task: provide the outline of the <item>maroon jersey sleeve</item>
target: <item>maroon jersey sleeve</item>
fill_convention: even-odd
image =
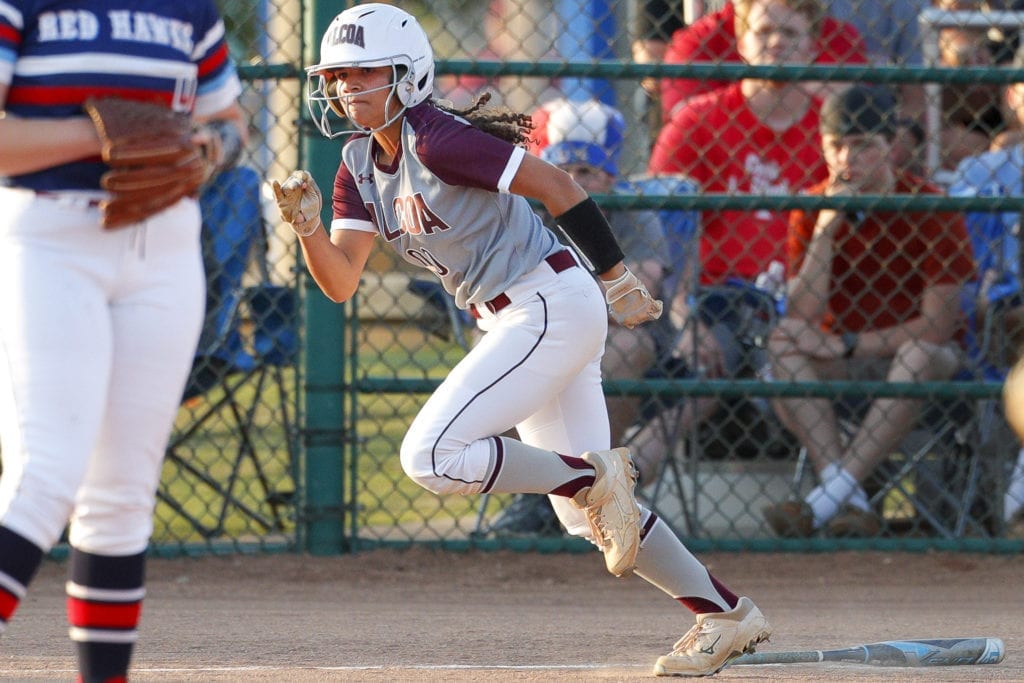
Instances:
[[[464,186],[498,192],[499,181],[508,165],[515,148],[512,144],[484,132],[461,120],[430,106],[421,106],[408,111],[407,118],[417,134],[416,152],[423,164],[443,182],[450,185]]]
[[[333,219],[340,219],[363,220],[373,222],[373,218],[360,195],[355,179],[345,164],[341,163],[335,176],[332,199]]]

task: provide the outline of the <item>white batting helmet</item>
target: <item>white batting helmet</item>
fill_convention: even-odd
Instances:
[[[413,16],[394,6],[377,3],[368,3],[345,10],[334,18],[322,38],[319,63],[306,69],[308,75],[307,104],[321,132],[330,139],[351,132],[373,132],[389,125],[399,118],[405,110],[426,100],[432,94],[435,67],[432,48],[423,29]],[[384,88],[390,88],[387,107],[395,98],[403,107],[378,128],[333,131],[330,112],[346,118],[346,97],[337,93],[337,81],[329,78],[330,71],[344,67],[370,68],[388,66],[393,70],[392,83]]]

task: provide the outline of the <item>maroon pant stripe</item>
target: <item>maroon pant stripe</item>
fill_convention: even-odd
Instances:
[[[504,459],[504,445],[501,437],[492,437],[495,443],[495,464],[491,476],[482,489],[482,493],[488,493],[493,486],[502,468]]]

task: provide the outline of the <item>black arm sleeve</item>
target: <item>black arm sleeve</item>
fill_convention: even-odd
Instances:
[[[603,273],[625,258],[606,218],[592,198],[589,197],[554,219],[560,228],[590,262],[597,274]]]

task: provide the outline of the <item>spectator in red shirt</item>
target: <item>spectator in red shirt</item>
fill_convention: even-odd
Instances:
[[[965,362],[960,340],[960,289],[976,275],[963,217],[957,213],[874,211],[856,213],[825,209],[811,212],[793,211],[790,234],[787,315],[771,334],[769,349],[776,380],[809,382],[847,379],[898,382],[941,381],[951,379]],[[784,423],[805,447],[821,483],[802,501],[790,501],[765,508],[767,522],[779,536],[808,536],[825,526],[830,534],[841,536],[874,536],[880,529],[880,520],[871,510],[862,483],[916,423],[921,413],[921,400],[883,397],[874,401],[846,447],[841,440],[836,408],[830,398],[777,399],[774,406]],[[822,142],[830,177],[809,192],[825,195],[940,193],[936,188],[893,167],[888,149],[896,124],[896,99],[883,87],[858,85],[826,100],[821,117]]]
[[[794,81],[769,81],[747,78],[685,103],[664,126],[653,148],[648,170],[654,174],[683,174],[696,181],[704,192],[788,195],[827,178],[818,129],[820,103]],[[700,256],[704,284],[718,284],[733,276],[752,280],[774,260],[784,261],[789,216],[783,211],[724,210],[704,212]],[[742,34],[739,47],[745,61],[753,65],[806,64],[813,58],[815,37],[820,14],[812,10],[818,5],[798,0],[755,0],[747,31]]]
[[[745,79],[687,102],[663,128],[654,147],[649,169],[652,174],[680,174],[691,177],[704,192],[764,195],[790,195],[828,177],[818,134],[820,103],[797,83]],[[749,346],[741,329],[750,290],[743,287],[717,287],[714,297],[705,298],[706,288],[737,280],[752,284],[759,275],[784,264],[789,215],[781,210],[727,210],[702,212],[699,257],[701,291],[694,292],[685,287],[673,298],[672,319],[683,330],[663,364],[669,376],[723,377],[749,375],[751,367],[759,367],[758,349]],[[744,59],[754,65],[808,64],[813,57],[820,6],[800,0],[770,0],[754,3],[738,47]],[[669,446],[658,424],[650,422],[632,440],[633,453],[641,472],[653,470]],[[712,397],[686,398],[680,421],[684,429],[708,419],[719,403]],[[663,400],[643,410],[648,418],[669,407]],[[695,297],[709,304],[690,307]]]
[[[766,0],[737,0],[725,4],[720,10],[704,16],[687,27],[676,31],[672,36],[665,55],[665,63],[691,64],[696,63],[740,63],[744,60],[739,51],[736,37],[743,33],[743,24],[748,23],[754,8]],[[816,40],[812,62],[819,64],[838,64],[855,65],[868,63],[866,47],[858,30],[852,25],[825,14],[819,0],[800,0],[787,3],[795,11],[804,6],[820,15],[820,26],[816,26]],[[663,120],[668,121],[675,109],[689,98],[728,85],[727,81],[683,79],[663,79],[661,86],[661,103]]]

